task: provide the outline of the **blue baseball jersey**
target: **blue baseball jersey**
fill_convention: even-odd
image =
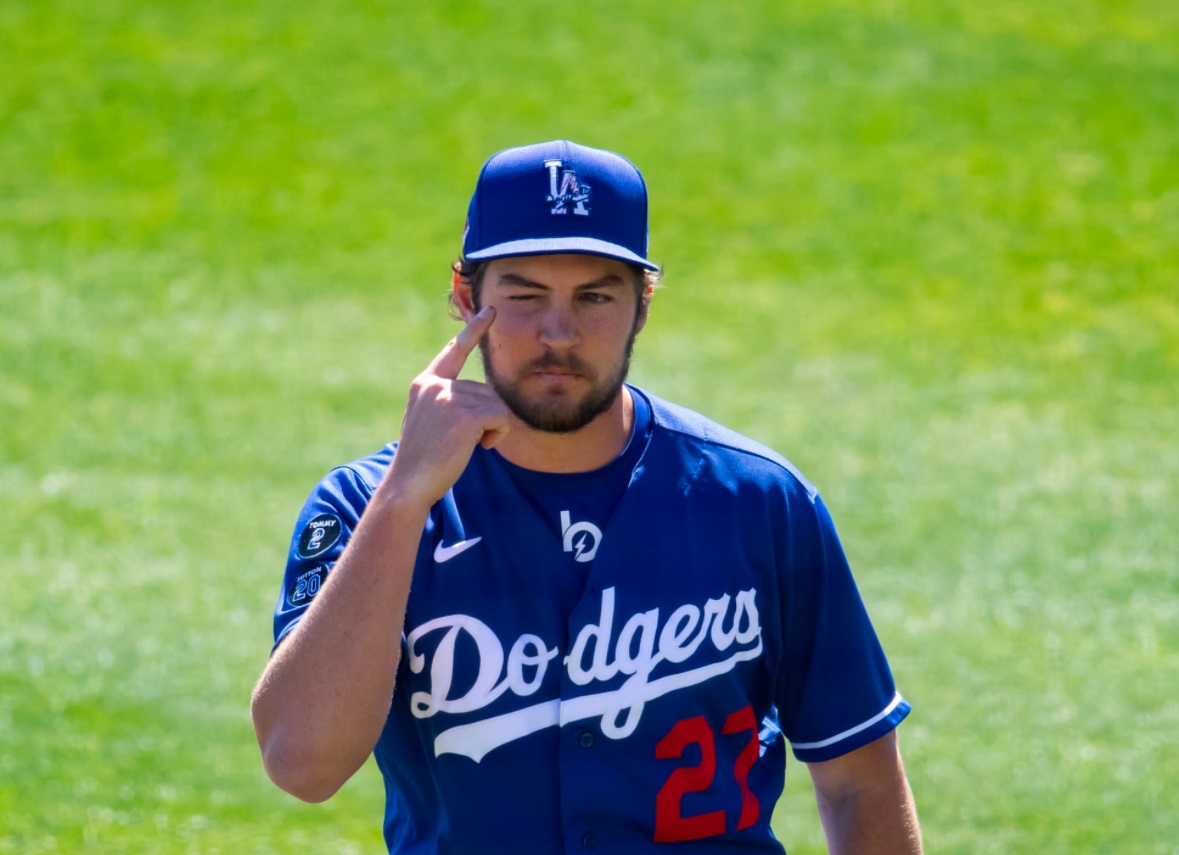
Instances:
[[[735,849],[782,853],[769,824],[784,783],[787,745],[802,762],[824,761],[855,749],[891,731],[908,713],[869,620],[829,515],[817,492],[789,462],[772,451],[683,408],[629,387],[636,404],[636,429],[624,454],[599,472],[567,475],[528,472],[477,446],[465,472],[429,515],[417,556],[391,710],[373,752],[386,786],[385,838],[391,853],[641,852],[717,852]],[[328,576],[397,450],[394,442],[372,456],[333,470],[311,494],[296,526],[274,625],[276,644],[291,631]]]

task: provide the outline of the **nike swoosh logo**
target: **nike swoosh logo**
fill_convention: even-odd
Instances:
[[[460,541],[451,545],[447,546],[440,542],[438,543],[434,552],[434,561],[439,564],[444,563],[450,560],[480,542],[483,537],[476,537],[471,539]]]

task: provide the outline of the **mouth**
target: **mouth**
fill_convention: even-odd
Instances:
[[[570,363],[563,364],[554,360],[538,360],[531,368],[529,373],[535,376],[543,378],[575,378],[584,376],[584,371],[580,370],[576,364]]]
[[[580,378],[582,375],[576,372],[557,369],[545,368],[533,371],[531,376],[544,380],[555,380],[560,381]]]

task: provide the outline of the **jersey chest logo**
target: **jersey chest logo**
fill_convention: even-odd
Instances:
[[[487,707],[506,694],[523,700],[539,692],[551,662],[565,670],[571,683],[586,691],[573,697],[544,700],[462,724],[436,728],[434,755],[459,754],[479,762],[489,751],[543,729],[598,718],[604,736],[620,740],[635,732],[647,702],[725,675],[740,663],[758,658],[762,652],[762,633],[754,588],[710,599],[699,605],[690,602],[668,611],[655,608],[625,617],[615,615],[615,588],[603,590],[599,618],[576,631],[568,654],[560,659],[561,649],[526,631],[507,646],[488,625],[470,614],[453,614],[435,618],[413,629],[404,640],[410,672],[426,677],[408,699],[412,715],[418,719],[474,713]],[[455,684],[456,658],[464,648],[477,670],[473,684],[460,690]],[[433,635],[437,644],[423,641]]]
[[[589,562],[594,558],[602,540],[602,532],[596,525],[587,521],[572,523],[570,511],[561,511],[560,516],[563,539],[563,550],[567,553],[574,552],[574,559],[579,562]]]

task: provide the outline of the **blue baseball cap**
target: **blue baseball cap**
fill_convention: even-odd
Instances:
[[[463,255],[467,260],[481,261],[511,256],[568,253],[583,253],[614,258],[652,270],[660,269],[647,259],[648,227],[646,185],[638,169],[629,160],[615,153],[560,140],[498,151],[484,164],[470,203],[463,241]]]

